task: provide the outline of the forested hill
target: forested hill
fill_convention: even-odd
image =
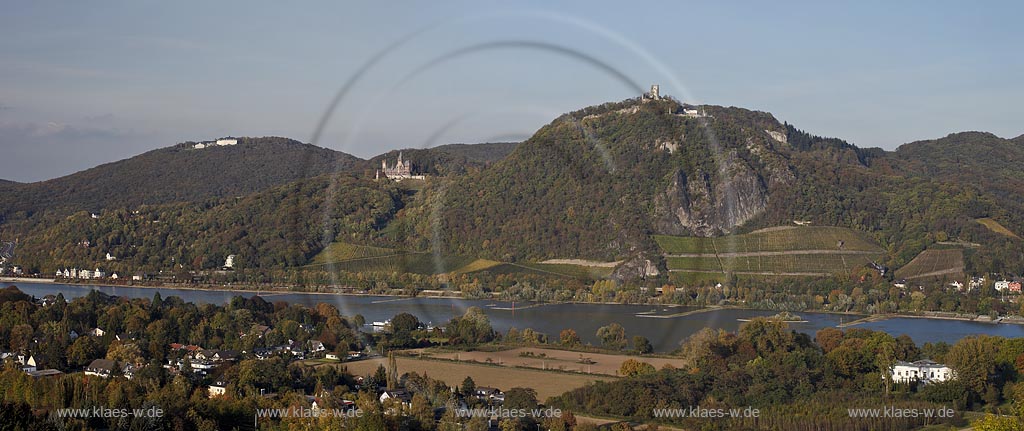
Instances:
[[[818,225],[851,227],[868,233],[890,251],[885,263],[898,267],[935,242],[953,239],[988,244],[970,257],[988,262],[991,271],[1020,262],[1019,244],[991,232],[975,220],[992,217],[1018,233],[1024,229],[1019,215],[1024,204],[1024,189],[1019,182],[1006,180],[1024,161],[1019,144],[987,134],[965,133],[925,143],[910,144],[895,152],[857,147],[839,139],[814,136],[775,119],[771,114],[732,107],[704,106],[707,117],[692,114],[694,109],[671,100],[641,102],[633,99],[591,107],[564,115],[544,127],[488,169],[429,185],[419,205],[407,208],[393,232],[405,232],[425,246],[435,231],[429,219],[439,219],[445,253],[481,256],[503,261],[578,258],[609,260],[642,258],[657,260],[658,249],[651,239],[652,234],[714,236],[803,221]],[[999,181],[979,178],[988,175]]]
[[[1021,174],[1024,163],[1024,140],[1020,137],[1010,140],[1001,138],[990,133],[980,132],[954,133],[940,139],[914,142],[898,148],[895,154],[901,161],[907,175],[924,177],[937,182],[967,186],[994,197],[998,207],[993,214],[1018,231],[1024,226],[1024,178]]]
[[[382,160],[386,160],[389,164],[394,164],[400,152],[405,160],[413,162],[418,173],[429,175],[443,175],[462,174],[472,169],[483,168],[505,157],[519,144],[511,141],[502,143],[458,144],[443,145],[431,148],[394,150],[375,157],[370,160],[372,168],[379,168]]]
[[[545,126],[488,169],[432,186],[433,199],[443,200],[441,220],[443,240],[451,254],[480,255],[500,260],[567,258],[618,259],[635,252],[654,250],[651,233],[715,235],[731,232],[763,212],[771,193],[795,180],[779,147],[784,147],[785,128],[769,114],[734,108],[707,107],[707,113],[715,118],[698,118],[684,115],[683,106],[671,100],[644,102],[635,99],[588,108],[568,114]],[[418,215],[409,210],[414,225],[423,228],[431,224],[413,220],[436,216],[428,209]]]
[[[12,218],[20,219],[42,210],[65,212],[84,210],[89,211],[176,202],[194,202],[212,198],[242,196],[274,186],[327,173],[349,169],[364,161],[348,154],[279,137],[239,138],[237,145],[195,149],[191,142],[155,150],[130,158],[96,167],[63,177],[35,183],[10,185],[10,191],[0,196],[0,220]]]
[[[237,254],[236,268],[273,270],[303,265],[335,238],[361,243],[369,242],[401,206],[401,191],[395,183],[357,177],[347,174],[329,174],[275,187],[240,198],[224,198],[196,203],[177,203],[105,210],[92,217],[89,212],[81,211],[65,216],[42,213],[25,222],[9,224],[0,234],[21,239],[18,248],[18,263],[31,270],[49,273],[57,268],[99,265],[111,272],[156,271],[184,268],[190,270],[218,268],[229,254]],[[105,261],[107,253],[116,257],[116,261]]]

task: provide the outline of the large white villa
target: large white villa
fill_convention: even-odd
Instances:
[[[892,370],[892,381],[900,383],[910,383],[918,381],[928,383],[944,382],[950,380],[955,379],[955,372],[947,366],[930,360],[918,360],[920,361],[910,362],[898,361]]]

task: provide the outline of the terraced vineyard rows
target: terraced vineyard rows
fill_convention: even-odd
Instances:
[[[710,238],[696,237],[681,237],[658,235],[654,238],[666,254],[698,253],[761,252],[804,250],[839,250],[839,241],[843,241],[842,250],[880,252],[880,247],[863,234],[846,228],[834,227],[781,227],[761,230],[746,234]]]
[[[756,231],[748,234],[711,238],[656,236],[656,240],[665,253],[669,270],[675,273],[710,274],[706,276],[676,276],[677,279],[700,281],[719,279],[726,273],[757,275],[808,276],[849,273],[883,257],[883,250],[865,235],[850,229],[834,227],[787,227]]]
[[[963,256],[963,250],[958,248],[950,249],[929,249],[922,252],[906,265],[895,272],[897,278],[914,279],[930,277],[940,277],[944,276],[957,277],[962,275],[965,267]]]

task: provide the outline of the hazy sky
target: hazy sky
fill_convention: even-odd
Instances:
[[[561,113],[594,104],[637,96],[636,87],[659,83],[663,92],[686,101],[736,106],[765,111],[812,133],[843,138],[857,145],[892,149],[900,144],[966,130],[984,130],[1009,138],[1024,133],[1024,32],[1020,23],[1024,8],[1015,2],[853,2],[845,7],[815,2],[656,3],[612,2],[325,2],[320,4],[283,2],[4,2],[0,16],[0,178],[27,182],[47,179],[184,141],[221,137],[279,135],[309,142],[336,92],[352,81],[317,144],[366,157],[396,148],[432,146],[444,143],[521,140]]]

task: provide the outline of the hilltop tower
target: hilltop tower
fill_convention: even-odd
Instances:
[[[641,99],[645,101],[650,100],[661,100],[659,89],[659,84],[652,84],[649,92],[644,92]]]

